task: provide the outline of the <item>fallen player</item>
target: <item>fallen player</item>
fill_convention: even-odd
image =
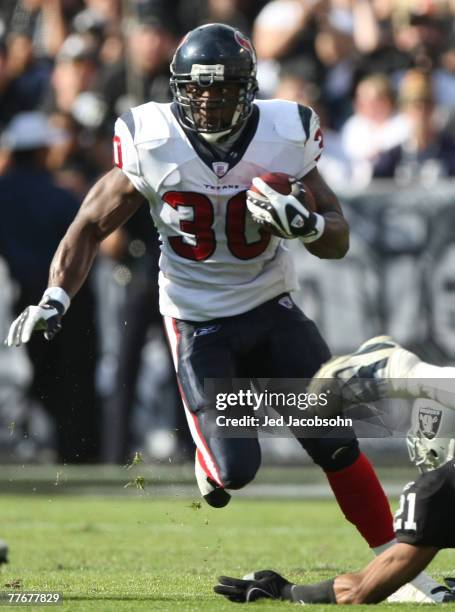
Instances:
[[[437,367],[423,362],[416,356],[402,348],[389,337],[383,336],[366,341],[354,354],[334,359],[320,369],[314,379],[334,379],[341,383],[341,395],[349,396],[349,385],[362,379],[378,382],[372,392],[371,383],[364,388],[368,398],[362,397],[362,385],[355,385],[358,401],[384,398],[428,396],[415,402],[412,415],[412,426],[407,438],[408,448],[411,460],[421,472],[417,480],[405,486],[394,522],[396,542],[385,550],[363,569],[315,584],[303,585],[293,584],[272,570],[263,570],[240,579],[221,576],[215,592],[237,602],[250,602],[262,598],[287,600],[299,603],[329,603],[346,604],[377,603],[384,600],[419,575],[428,565],[439,551],[446,548],[455,548],[455,525],[453,519],[453,509],[455,505],[455,437],[455,406],[452,393],[454,369]],[[428,601],[455,602],[455,581],[447,578],[446,587],[441,585],[434,588]],[[444,405],[431,398],[444,399]]]

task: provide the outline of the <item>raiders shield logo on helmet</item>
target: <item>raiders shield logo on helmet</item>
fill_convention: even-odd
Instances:
[[[421,407],[419,411],[419,426],[422,433],[426,438],[431,439],[435,438],[438,432],[439,428],[441,422],[442,410],[435,409],[427,407]]]

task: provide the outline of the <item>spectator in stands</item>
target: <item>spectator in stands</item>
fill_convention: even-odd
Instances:
[[[202,23],[213,23],[215,22],[228,24],[239,29],[243,32],[248,34],[250,29],[246,16],[240,9],[240,4],[239,0],[207,0],[206,5],[206,9]]]
[[[394,38],[398,22],[394,17],[397,5],[393,0],[372,0],[371,4],[366,0],[370,5],[373,12],[373,26],[368,28],[364,31],[364,42],[357,46],[359,52],[356,62],[356,68],[354,78],[355,86],[368,75],[380,73],[392,76],[398,71],[408,69],[412,64],[412,58],[403,50],[397,49]]]
[[[375,49],[379,40],[379,29],[371,3],[366,0],[272,0],[259,14],[254,26],[254,37],[259,59],[259,82],[264,95],[270,95],[270,90],[276,81],[278,65],[285,68],[289,61],[300,64],[300,70],[307,80],[317,83],[322,90],[326,102],[331,113],[332,124],[338,129],[349,114],[353,78],[357,65],[358,53],[369,53]]]
[[[409,124],[409,135],[402,143],[381,153],[374,165],[374,177],[394,177],[402,182],[409,184],[419,178],[426,181],[433,182],[444,176],[455,176],[455,141],[451,135],[447,134],[438,126],[432,86],[431,75],[415,70],[411,70],[404,77],[400,87],[399,98],[403,113]]]
[[[114,30],[116,29],[107,31],[104,37],[100,48],[99,57],[101,64],[104,68],[116,66],[116,64],[120,64],[124,56],[125,48],[123,36],[120,30]]]
[[[361,54],[358,58],[355,82],[369,74],[381,72],[387,74],[393,79],[404,71],[416,66],[426,69],[437,69],[440,63],[440,57],[444,50],[445,41],[449,38],[453,14],[448,1],[429,2],[416,0],[402,0],[398,2],[391,0],[372,0],[371,5],[376,21],[375,31],[371,28],[363,28],[365,41],[371,46],[357,46]],[[368,4],[370,0],[358,0]]]
[[[8,32],[26,35],[32,40],[34,52],[37,57],[54,57],[61,46],[67,34],[68,29],[63,0],[19,0],[11,8],[5,25]]]
[[[2,221],[0,225],[0,254],[7,262],[12,277],[19,287],[21,293],[15,306],[19,313],[27,303],[39,301],[43,283],[47,284],[47,273],[54,251],[77,211],[79,204],[73,194],[56,186],[46,166],[49,147],[62,140],[63,134],[50,126],[45,116],[37,112],[18,114],[9,125],[2,136],[1,146],[9,151],[11,156],[10,168],[0,179],[0,204],[2,212]],[[44,406],[56,422],[58,459],[63,462],[92,462],[97,460],[99,448],[99,414],[94,388],[94,375],[96,351],[96,339],[93,324],[93,301],[90,285],[86,283],[80,299],[76,300],[74,315],[63,333],[51,343],[39,337],[27,346],[34,370],[31,395]]]
[[[39,61],[35,58],[31,40],[26,34],[12,34],[0,43],[0,128],[5,126],[15,114],[22,111],[33,110],[39,107],[47,88],[50,74],[50,66],[45,62]]]
[[[77,104],[82,93],[93,90],[97,74],[96,51],[91,41],[82,35],[72,34],[64,42],[57,55],[51,83],[52,87],[42,108],[48,113],[58,111],[68,114],[77,114],[78,110]]]
[[[166,102],[170,100],[169,81],[169,62],[178,39],[172,25],[169,20],[150,14],[145,22],[132,24],[126,38],[126,45],[127,49],[126,58],[119,62],[105,66],[100,75],[98,86],[99,95],[103,98],[107,107],[106,114],[108,125],[108,131],[112,134],[112,126],[116,118],[132,106],[151,100],[158,102]]]
[[[106,116],[106,105],[101,95],[97,94],[95,90],[99,77],[99,68],[97,60],[97,50],[91,37],[79,34],[71,34],[65,41],[57,55],[51,82],[52,86],[41,108],[49,115],[56,114],[69,116],[69,122],[74,121],[78,132],[77,136],[82,155],[87,157],[88,165],[93,165],[93,159],[97,160],[98,172],[102,172],[110,168],[112,160],[111,147],[111,132],[108,137],[102,134],[101,129]],[[86,178],[96,178],[93,173]]]
[[[21,34],[12,34],[7,38],[8,54],[8,62],[7,66],[11,87],[16,91],[16,113],[24,110],[34,110],[38,108],[44,96],[48,86],[51,72],[50,65],[46,62],[37,60],[34,53],[31,39],[27,35]]]
[[[291,60],[298,60],[301,65],[301,71],[310,81],[321,82],[324,72],[323,65],[316,52],[315,44],[318,31],[318,18],[328,11],[330,0],[273,0],[266,4],[255,20],[253,28],[253,39],[258,59],[258,76],[261,93],[267,97],[272,95],[278,81],[279,65]]]
[[[73,29],[80,34],[88,31],[97,31],[101,32],[114,29],[119,29],[121,21],[121,4],[120,0],[84,0],[84,8],[76,14],[72,22]]]
[[[211,22],[219,22],[239,27],[246,34],[251,35],[254,21],[259,13],[270,0],[174,0],[172,7],[174,15],[178,15],[181,29],[182,36],[188,31],[200,25]],[[151,0],[157,2],[165,2],[168,0]]]
[[[329,122],[329,114],[320,89],[316,84],[307,82],[297,70],[288,65],[282,70],[278,86],[272,97],[295,101],[303,105],[310,106],[318,113],[324,138],[324,151],[318,163],[318,169],[329,184],[337,188],[348,187],[351,181],[351,166],[342,146],[340,134],[332,128]]]
[[[435,98],[438,105],[449,108],[449,112],[454,112],[455,88],[455,25],[454,30],[450,35],[446,37],[445,44],[440,60],[440,66],[432,73]]]
[[[350,95],[352,88],[352,78],[354,66],[355,48],[354,32],[355,26],[354,15],[350,6],[343,0],[331,0],[329,10],[325,13],[321,13],[317,18],[318,32],[315,42],[316,53],[324,68],[324,80],[321,85],[326,103],[331,113],[333,126],[338,129],[350,114]]]
[[[8,69],[8,51],[4,39],[0,39],[0,106],[1,110],[0,119],[0,130],[7,123],[8,123],[20,107],[20,102],[17,93],[11,83],[11,78]]]
[[[123,227],[112,234],[101,244],[101,252],[114,260],[121,261],[130,271],[130,276],[121,313],[120,346],[119,344],[115,387],[111,398],[106,401],[106,411],[110,425],[109,432],[105,433],[104,459],[110,463],[125,463],[131,455],[134,435],[132,430],[133,412],[136,402],[136,390],[143,349],[151,326],[155,325],[164,333],[158,302],[158,261],[160,253],[160,245],[158,235],[151,218],[148,207],[145,203]],[[175,415],[175,435],[177,446],[175,455],[180,459],[188,458],[194,454],[193,445],[173,373],[170,368],[168,406],[169,416]]]
[[[344,150],[352,165],[354,181],[367,185],[372,175],[373,164],[381,152],[401,143],[406,137],[408,133],[408,123],[402,115],[395,112],[394,96],[389,79],[385,75],[377,74],[364,78],[357,87],[355,95],[355,113],[347,120],[342,130],[342,138]]]
[[[430,70],[438,65],[440,55],[443,49],[445,40],[450,28],[449,14],[442,2],[436,8],[436,3],[423,3],[405,2],[397,6],[394,16],[394,42],[396,47],[413,58],[414,65],[426,70]]]
[[[64,141],[55,144],[50,148],[47,161],[48,168],[53,174],[58,185],[73,192],[80,203],[103,168],[98,153],[100,148],[94,138],[87,136],[72,116],[61,112],[51,113],[49,117],[51,125],[65,132],[67,136]]]

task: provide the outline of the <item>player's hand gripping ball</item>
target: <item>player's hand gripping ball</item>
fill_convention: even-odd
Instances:
[[[271,233],[282,238],[291,239],[299,237],[309,237],[316,231],[317,219],[313,198],[306,192],[302,183],[296,178],[284,173],[267,173],[253,179],[252,185],[247,192],[247,206],[254,220]]]

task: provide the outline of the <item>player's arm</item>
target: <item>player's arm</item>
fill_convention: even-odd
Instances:
[[[277,191],[259,177],[253,178],[253,188],[247,191],[247,206],[254,220],[274,234],[286,239],[299,238],[313,255],[326,259],[338,259],[344,257],[349,248],[349,227],[341,209],[338,199],[318,172],[316,165],[323,151],[323,137],[318,116],[311,108],[295,105],[296,118],[295,127],[296,132],[301,131],[302,145],[299,164],[300,168],[298,179],[290,179],[291,189],[288,194]]]
[[[338,199],[319,174],[314,162],[312,167],[301,180],[290,178],[291,190],[289,194],[284,194],[277,191],[260,177],[255,177],[252,182],[254,188],[247,191],[247,206],[254,220],[272,233],[286,239],[299,238],[311,253],[321,258],[330,259],[342,258],[349,249],[349,227],[343,215]],[[314,201],[314,206],[309,197]]]
[[[341,575],[336,577],[334,583],[334,591],[337,603],[346,604],[377,603],[385,599],[424,570],[438,552],[438,548],[430,546],[416,546],[398,542],[378,556],[368,565],[363,569],[356,573]],[[299,587],[295,587],[294,592],[297,588],[297,595]]]
[[[55,254],[51,264],[49,276],[49,287],[61,287],[71,298],[75,295],[82,285],[86,278],[96,255],[101,241],[127,221],[145,200],[122,171],[115,167],[97,181],[88,193],[77,215],[60,244]]]
[[[307,174],[302,179],[306,190],[310,192],[316,204],[316,213],[322,216],[324,220],[324,228],[321,236],[316,240],[306,244],[306,248],[314,255],[320,258],[329,259],[336,259],[344,257],[348,251],[349,247],[349,226],[344,216],[339,202],[337,197],[324,180],[315,167]]]
[[[27,307],[11,325],[6,342],[8,346],[19,345],[28,341],[35,330],[43,330],[47,339],[51,339],[61,328],[61,320],[69,306],[70,300],[77,292],[85,280],[96,256],[101,241],[117,228],[125,223],[144,201],[144,197],[138,192],[124,173],[115,167],[96,182],[85,198],[77,215],[64,236],[55,254],[50,268],[49,285],[38,305]]]
[[[313,584],[293,584],[277,573],[270,570],[263,570],[241,579],[224,576],[220,576],[218,585],[214,587],[216,593],[238,603],[248,603],[262,598],[291,601],[302,604],[350,604],[377,603],[385,599],[403,585],[417,576],[431,561],[438,551],[435,547],[422,547],[401,543],[397,543],[385,551],[359,572],[341,575],[336,578]]]

